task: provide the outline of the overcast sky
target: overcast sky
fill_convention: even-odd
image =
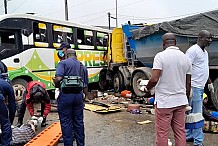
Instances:
[[[118,24],[119,26],[128,22],[128,19],[132,23],[155,23],[170,20],[187,16],[199,13],[218,9],[218,0],[117,0],[118,14]],[[99,26],[100,25],[108,26],[108,17],[107,13],[110,12],[112,17],[116,17],[116,0],[68,0],[68,9],[69,21],[91,25]],[[47,17],[54,19],[65,20],[64,3],[65,0],[8,0],[8,14],[17,13],[35,13],[40,16]],[[0,7],[0,14],[4,14],[4,0],[1,0]],[[111,26],[116,26],[116,20],[111,18]]]

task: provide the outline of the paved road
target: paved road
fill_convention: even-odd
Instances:
[[[125,111],[127,110],[123,110],[119,112],[107,114],[99,114],[89,111],[85,110],[84,113],[85,129],[86,139],[85,137],[86,146],[154,146],[155,141],[154,124],[154,115],[149,113],[145,113],[145,111],[142,111],[142,114],[132,114]],[[205,133],[205,139],[204,146],[218,146],[217,134]],[[58,116],[56,112],[54,112],[49,114],[48,119],[47,119],[49,124],[58,121]],[[144,121],[149,120],[153,122],[147,124],[140,125],[136,122]],[[173,141],[173,135],[171,130],[169,138]],[[60,143],[56,146],[63,146],[63,143]],[[188,143],[187,146],[192,146],[192,143]],[[44,129],[38,128],[38,132]]]

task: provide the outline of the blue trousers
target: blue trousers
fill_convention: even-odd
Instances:
[[[4,100],[0,99],[0,121],[2,133],[1,138],[2,142],[2,146],[10,146],[10,143],[12,139],[12,134],[11,123],[9,119],[8,110]]]
[[[190,101],[190,106],[192,107],[192,111],[191,109],[190,113],[202,113],[203,101],[202,103],[203,97],[204,89],[196,88],[197,87],[192,87],[192,91],[193,93],[192,97]],[[192,139],[193,137],[194,141],[194,145],[203,144],[204,136],[202,128],[197,128],[199,129],[187,129],[186,132],[186,139]]]
[[[64,140],[64,146],[73,146],[73,133],[74,131],[74,136],[76,140],[77,146],[84,146],[85,144],[84,124],[83,120],[84,116],[83,110],[84,108],[83,95],[82,93],[76,94],[65,94],[61,92],[59,97],[58,98],[58,111],[61,127],[62,132],[62,136]]]

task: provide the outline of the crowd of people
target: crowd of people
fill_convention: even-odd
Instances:
[[[15,97],[13,88],[7,75],[7,68],[5,64],[0,60],[0,115],[1,133],[0,131],[1,142],[0,140],[2,146],[19,145],[23,145],[32,139],[36,134],[36,128],[40,123],[41,127],[46,127],[46,118],[50,112],[51,108],[51,100],[45,86],[42,82],[36,81],[30,81],[27,85],[27,89],[23,95],[22,101],[20,105],[15,101]],[[54,80],[54,84],[57,89],[57,93],[58,111],[61,127],[63,137],[64,145],[72,145],[74,138],[76,141],[78,146],[85,146],[85,141],[83,115],[84,99],[88,92],[88,72],[85,66],[81,62],[77,60],[76,52],[71,47],[69,43],[63,42],[57,50],[59,50],[57,54],[60,60],[57,67],[56,74]],[[70,93],[62,89],[62,81],[65,76],[70,77],[75,77],[80,78],[82,84],[81,88],[69,88]],[[31,119],[24,123],[23,120],[25,113],[27,107]],[[41,104],[41,114],[37,114],[34,109],[36,104]],[[18,121],[15,127],[12,125],[14,120],[15,116],[16,109],[18,109]]]
[[[176,45],[176,36],[172,33],[167,33],[162,36],[163,46],[163,51],[156,54],[154,58],[152,73],[151,77],[146,86],[139,89],[147,93],[148,93],[155,88],[155,97],[153,102],[155,106],[155,121],[156,143],[157,146],[167,146],[170,126],[172,127],[174,133],[175,143],[176,146],[186,146],[186,141],[193,141],[195,146],[203,146],[204,135],[201,127],[197,129],[185,129],[185,122],[186,106],[190,104],[191,108],[190,113],[203,113],[205,109],[203,104],[207,98],[203,98],[205,84],[207,85],[210,92],[214,93],[214,88],[209,76],[209,67],[208,54],[205,48],[211,44],[212,36],[210,32],[206,30],[199,31],[197,44],[191,46],[184,54]],[[57,90],[56,95],[58,106],[57,108],[60,121],[64,145],[68,146],[73,145],[73,140],[75,139],[78,146],[84,146],[85,144],[84,124],[83,120],[84,116],[83,110],[84,106],[84,99],[88,93],[88,72],[86,67],[81,62],[77,60],[76,51],[71,48],[70,44],[63,42],[58,50],[58,56],[60,60],[57,67],[55,77],[52,79]],[[9,77],[1,77],[0,82],[0,120],[2,133],[1,136],[1,141],[2,145],[7,146],[20,142],[24,143],[26,142],[35,136],[35,127],[40,123],[42,128],[46,126],[46,118],[51,109],[51,101],[49,95],[46,90],[46,86],[42,83],[37,81],[32,81],[28,83],[26,92],[23,97],[23,99],[18,111],[18,122],[15,128],[11,128],[15,116],[16,108],[16,103],[13,89],[8,78]],[[65,79],[69,82],[75,78],[80,79],[82,84],[78,87],[67,85],[64,83]],[[41,103],[41,114],[36,116],[34,110],[34,103]],[[23,125],[23,120],[26,109],[26,106],[32,119]],[[1,73],[7,73],[7,67],[0,61],[0,67]],[[20,140],[15,137],[21,133],[28,135],[28,139],[22,139]]]
[[[189,129],[185,129],[185,122],[186,106],[189,105],[191,106],[189,113],[199,113],[203,114],[203,108],[204,110],[204,114],[206,109],[203,105],[203,97],[205,85],[207,85],[210,92],[214,94],[214,88],[212,83],[209,77],[209,63],[207,50],[205,48],[209,46],[212,41],[212,36],[210,32],[206,30],[201,30],[198,35],[197,43],[189,48],[185,53],[181,52],[179,48],[176,45],[176,38],[174,33],[168,33],[164,34],[162,39],[163,43],[163,47],[164,51],[157,53],[154,59],[152,73],[151,77],[147,85],[140,89],[145,92],[150,92],[154,86],[155,88],[155,98],[154,102],[155,108],[155,120],[156,142],[157,146],[168,146],[168,137],[170,125],[172,128],[174,133],[175,145],[178,146],[186,146],[186,142],[193,142],[195,146],[203,146],[204,136],[202,129],[202,127]],[[216,119],[207,111],[207,118],[211,120]]]

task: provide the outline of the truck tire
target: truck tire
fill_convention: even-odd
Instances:
[[[121,92],[124,88],[124,79],[122,73],[119,71],[115,73],[114,76],[113,81],[114,91],[117,92]]]
[[[20,78],[12,80],[12,86],[14,90],[15,95],[15,99],[18,103],[19,104],[20,104],[23,98],[23,95],[26,90],[28,82],[26,80],[22,79],[18,79]]]
[[[145,93],[140,90],[140,87],[142,86],[139,85],[141,80],[146,80],[147,79],[146,75],[142,72],[138,72],[134,74],[132,82],[133,90],[135,94],[139,97],[145,96]]]
[[[211,100],[213,104],[217,111],[218,109],[218,78],[213,82],[214,88],[214,94],[211,93]]]
[[[104,70],[100,72],[98,85],[99,85],[100,90],[103,91],[107,90],[109,86],[109,84],[106,78],[107,75],[106,70]]]

